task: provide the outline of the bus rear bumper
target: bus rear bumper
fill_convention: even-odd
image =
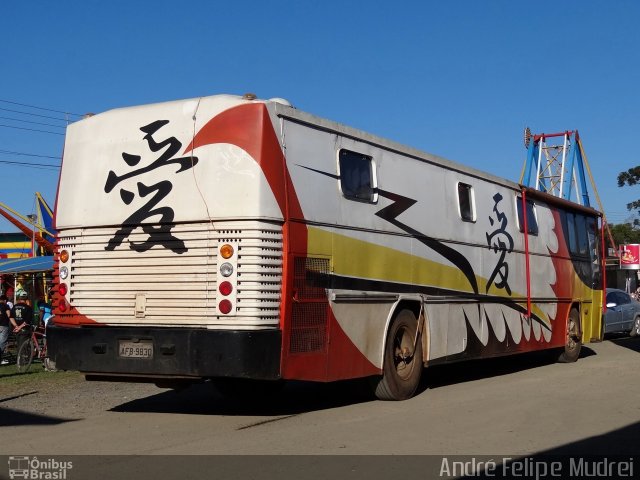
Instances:
[[[281,378],[280,369],[280,359],[282,339],[280,330],[239,331],[229,330],[212,330],[188,328],[116,327],[109,326],[68,328],[60,326],[51,326],[47,331],[48,354],[60,370],[77,370],[87,374],[120,376],[134,378],[200,378],[223,377],[274,380]],[[128,346],[129,354],[142,355],[148,358],[125,357],[122,346]]]

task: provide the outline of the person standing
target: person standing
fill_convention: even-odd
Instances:
[[[29,332],[27,327],[31,326],[33,319],[33,309],[28,303],[28,294],[23,290],[18,293],[17,301],[10,312],[10,321],[13,327],[13,331],[19,335],[17,346],[19,349],[23,342],[28,338]]]
[[[49,319],[53,317],[51,305],[48,304],[44,299],[40,299],[37,304],[39,311],[39,321],[40,325],[46,329]]]
[[[0,295],[0,360],[6,348],[8,338],[10,331],[11,326],[10,317],[11,312],[7,304],[7,297],[4,295]],[[8,360],[2,360],[0,364],[9,364]]]

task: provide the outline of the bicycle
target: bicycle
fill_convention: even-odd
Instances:
[[[30,334],[28,339],[22,342],[18,350],[16,363],[17,371],[22,373],[28,371],[33,361],[36,356],[41,360],[45,368],[48,369],[49,360],[47,356],[47,342],[44,327],[36,327],[29,325],[22,328],[30,330]]]

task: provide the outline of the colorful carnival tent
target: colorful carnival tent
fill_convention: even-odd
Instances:
[[[26,291],[31,301],[34,305],[39,300],[49,301],[49,291],[52,284],[53,256],[44,256],[42,257],[37,257],[17,259],[12,258],[8,259],[0,259],[0,282],[2,293],[6,295],[10,301],[15,302],[16,293],[20,290]]]
[[[53,256],[42,256],[44,257],[39,257],[16,259],[0,259],[0,275],[10,274],[31,273],[37,273],[51,271],[53,270]]]
[[[48,295],[51,284],[53,265],[53,245],[55,234],[53,227],[53,212],[40,193],[36,193],[35,210],[33,214],[25,216],[17,212],[10,207],[0,202],[0,214],[18,228],[21,232],[0,234],[0,289],[10,300],[14,300],[16,292],[21,289],[27,292],[31,301],[49,300]]]
[[[33,215],[25,216],[19,213],[4,203],[0,202],[0,214],[15,226],[26,236],[31,240],[31,245],[30,254],[25,256],[53,255],[53,245],[55,234],[53,227],[53,212],[39,192],[36,192],[35,207],[35,212]],[[10,258],[9,253],[4,254],[0,249],[0,258]],[[8,250],[20,249],[20,246],[11,245]]]
[[[31,257],[33,248],[31,235],[30,237],[20,232],[13,232],[9,233],[0,233],[0,259],[10,259]]]

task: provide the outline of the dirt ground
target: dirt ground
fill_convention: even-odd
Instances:
[[[92,411],[105,411],[130,400],[160,393],[167,389],[161,389],[152,384],[121,383],[115,384],[108,382],[87,382],[83,375],[77,372],[49,372],[44,370],[40,364],[34,364],[28,373],[17,373],[14,365],[4,366],[0,369],[0,410],[4,407],[23,410],[42,415],[51,414],[53,400],[55,404],[55,415],[67,418],[82,418]]]
[[[251,393],[243,403],[222,398],[208,383],[175,392],[151,384],[88,382],[75,372],[44,372],[41,367],[25,375],[15,373],[15,367],[0,367],[0,424],[5,435],[30,454],[75,455],[234,455],[240,453],[258,455],[503,455],[564,454],[637,455],[640,435],[640,384],[634,380],[640,367],[640,340],[625,337],[586,346],[576,364],[555,364],[548,355],[530,354],[427,368],[423,384],[415,398],[402,402],[380,402],[363,393],[357,382],[329,384],[290,382],[270,400]]]

